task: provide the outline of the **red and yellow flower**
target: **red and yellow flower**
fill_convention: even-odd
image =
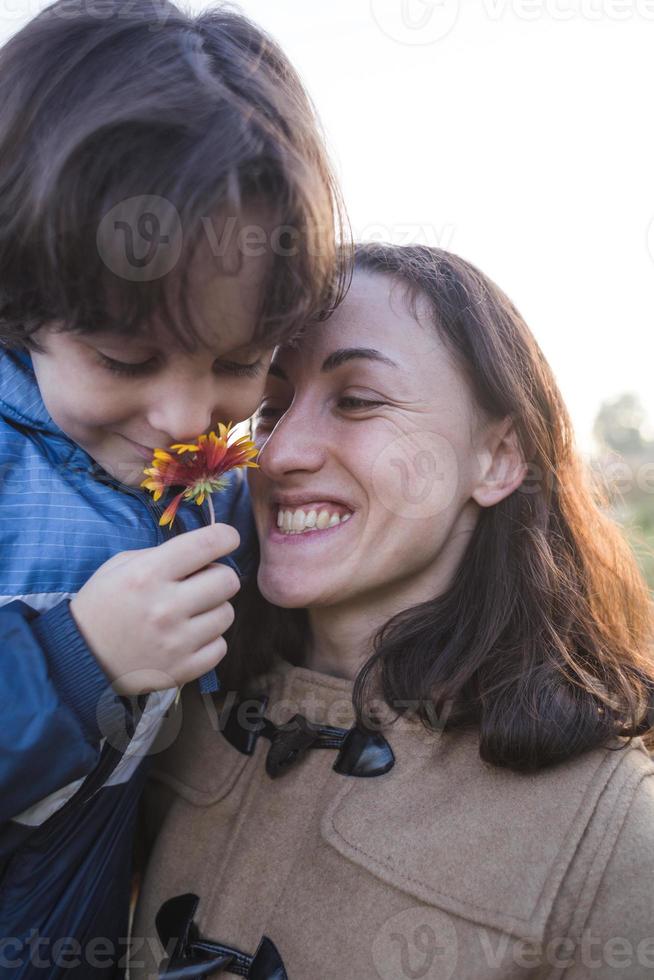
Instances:
[[[170,488],[182,488],[165,510],[159,522],[161,526],[172,525],[182,500],[193,502],[201,506],[207,498],[213,524],[215,520],[211,494],[222,490],[226,485],[225,474],[235,468],[258,467],[257,463],[253,461],[257,454],[254,444],[247,436],[237,436],[230,423],[226,426],[220,423],[218,434],[213,431],[199,436],[193,444],[174,444],[167,449],[155,449],[151,467],[144,470],[147,477],[140,486],[152,492],[155,502]]]

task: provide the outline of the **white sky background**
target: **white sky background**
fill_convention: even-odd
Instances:
[[[654,386],[651,382],[654,353],[654,129],[651,106],[654,89],[654,0],[321,0],[243,0],[237,6],[277,37],[302,75],[320,113],[341,180],[353,227],[357,236],[438,244],[471,260],[498,282],[520,308],[554,369],[575,424],[581,449],[591,449],[591,426],[601,401],[629,390],[640,394],[654,424]],[[35,0],[0,0],[0,42],[47,4]],[[203,0],[187,0],[182,6],[196,11],[212,5]]]

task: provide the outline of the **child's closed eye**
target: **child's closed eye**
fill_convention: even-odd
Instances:
[[[123,376],[143,376],[154,370],[157,364],[157,358],[151,358],[147,361],[134,363],[118,361],[98,352],[100,363],[111,372]],[[264,362],[262,356],[255,361],[248,363],[220,360],[214,362],[213,368],[218,374],[222,373],[241,377],[255,377],[260,373]]]
[[[113,373],[125,376],[132,376],[143,375],[153,368],[155,363],[155,359],[150,359],[145,362],[135,363],[118,361],[98,352],[99,361],[101,365]]]

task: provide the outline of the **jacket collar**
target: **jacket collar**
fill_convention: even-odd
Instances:
[[[23,426],[67,438],[48,413],[42,399],[29,353],[15,350],[0,351],[0,412],[6,418]]]
[[[77,467],[82,470],[97,469],[97,465],[90,455],[76,443],[68,437],[52,418],[45,407],[38,384],[29,352],[14,350],[0,350],[0,415],[11,423],[56,440],[60,448],[61,458],[68,466]]]

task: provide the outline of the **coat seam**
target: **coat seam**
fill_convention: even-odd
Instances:
[[[597,895],[606,875],[607,869],[620,840],[621,832],[628,818],[631,804],[642,783],[649,779],[654,779],[654,772],[637,773],[633,780],[633,786],[628,786],[625,803],[625,787],[622,786],[610,813],[612,817],[621,804],[624,808],[622,818],[617,825],[609,820],[600,840],[588,864],[587,871],[580,888],[576,910],[583,906],[582,898],[586,896],[587,906],[582,918],[578,922],[571,921],[567,936],[575,941],[575,952],[578,948],[578,937],[582,932],[592,913]],[[589,884],[589,879],[595,870],[595,861],[597,854],[601,853],[602,846],[611,832],[614,832],[614,840],[603,864],[602,871],[597,876],[595,885]],[[573,963],[563,968],[564,972],[556,972],[560,968],[554,968],[555,971],[548,975],[547,980],[564,980],[577,965]],[[596,816],[596,807],[592,817]],[[578,935],[572,936],[573,931]]]

